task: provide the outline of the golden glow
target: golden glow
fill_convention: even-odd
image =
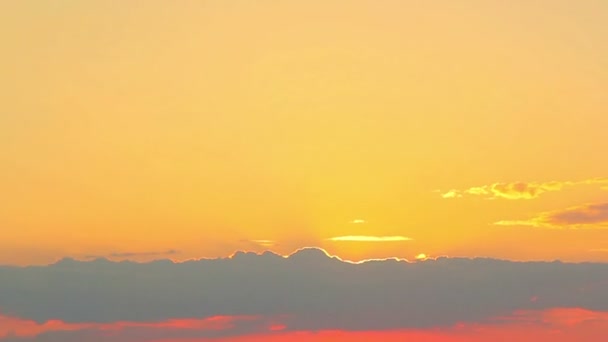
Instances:
[[[428,258],[426,254],[422,253],[418,254],[415,258],[417,260],[426,260]]]
[[[276,241],[272,240],[252,240],[252,242],[253,242],[260,245],[260,246],[269,247],[274,246],[276,243]]]

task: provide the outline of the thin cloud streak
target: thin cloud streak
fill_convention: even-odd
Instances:
[[[597,203],[585,204],[568,208],[561,210],[540,213],[533,218],[521,220],[503,220],[495,222],[494,225],[507,226],[528,226],[540,228],[608,228],[608,202],[604,203]]]
[[[87,255],[83,257],[86,259],[110,258],[131,258],[142,257],[165,256],[170,256],[180,254],[181,252],[175,249],[171,249],[164,251],[155,251],[133,252],[116,252],[105,255]]]
[[[534,341],[547,340],[559,342],[574,341],[601,341],[608,326],[608,312],[587,310],[578,308],[554,308],[545,310],[518,310],[504,316],[490,317],[479,321],[463,323],[445,327],[436,327],[428,329],[402,329],[356,331],[339,329],[301,330],[290,330],[283,324],[284,318],[268,319],[257,317],[234,317],[226,316],[203,320],[191,319],[172,320],[165,322],[145,322],[141,323],[117,322],[106,324],[89,323],[77,325],[55,320],[43,324],[0,316],[0,321],[12,325],[0,325],[0,341],[5,342],[140,342],[202,342],[206,341],[231,342],[277,342],[294,341],[298,342],[323,341],[341,342],[352,341],[388,341],[392,342],[413,340],[418,341],[451,342],[480,342],[502,340]]]
[[[327,239],[328,241],[341,242],[399,242],[412,241],[413,239],[408,237],[400,236],[377,236],[355,235],[351,235],[347,236],[340,236]]]
[[[464,196],[458,191],[459,190],[453,189],[441,195],[442,197],[443,198],[447,198],[445,199],[452,198],[459,198]]]
[[[277,242],[274,240],[262,239],[258,239],[256,240],[251,240],[251,242],[252,242],[259,245],[263,247],[270,247],[275,246]]]
[[[450,199],[453,198],[460,198],[466,195],[477,196],[483,196],[489,199],[499,199],[499,198],[511,200],[529,199],[534,199],[547,192],[554,192],[563,190],[564,188],[582,185],[603,185],[608,184],[608,178],[593,178],[581,181],[560,181],[538,182],[525,182],[495,183],[488,185],[477,186],[462,190],[453,189],[441,194],[442,198]],[[603,190],[608,187],[602,187]]]
[[[351,223],[354,224],[362,224],[366,223],[366,221],[362,219],[354,219],[356,220],[352,220]]]
[[[201,330],[208,331],[227,330],[233,327],[237,322],[262,320],[258,317],[248,316],[217,316],[200,319],[172,319],[156,322],[142,322],[120,321],[105,323],[88,322],[80,323],[70,323],[59,320],[49,320],[43,323],[39,323],[31,320],[0,315],[0,341],[4,338],[9,336],[24,337],[32,337],[50,332],[61,332],[85,330],[110,331],[118,332],[134,328],[158,330],[162,329],[173,330]]]

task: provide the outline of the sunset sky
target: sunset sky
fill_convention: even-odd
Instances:
[[[432,0],[327,0],[41,1],[1,1],[0,7],[0,266],[48,265],[66,257],[84,261],[99,258],[145,262],[158,259],[184,260],[227,257],[238,251],[270,251],[286,257],[302,247],[318,247],[347,261],[386,258],[484,257],[514,261],[608,262],[608,0]],[[4,314],[0,296],[0,342],[3,322],[22,322],[31,318]],[[257,341],[252,334],[233,341]],[[603,311],[577,304],[578,310]]]
[[[274,250],[286,254],[301,246],[320,246],[351,259],[395,256],[411,258],[420,253],[528,259],[608,260],[608,234],[598,226],[608,223],[608,209],[603,209],[602,221],[576,230],[567,224],[556,229],[492,225],[501,220],[526,220],[542,212],[606,201],[608,181],[603,184],[577,184],[530,199],[513,200],[475,196],[446,200],[437,192],[510,182],[579,182],[608,175],[606,128],[608,124],[608,4],[604,1],[427,1],[241,1],[66,1],[5,1],[0,11],[2,112],[0,120],[1,263],[46,263],[63,256],[179,250],[178,258],[230,255],[234,250],[262,248],[245,243],[251,240],[274,240]],[[413,241],[388,243],[330,242],[325,239],[343,235],[405,236]]]

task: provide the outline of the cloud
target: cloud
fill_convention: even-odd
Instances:
[[[124,327],[118,323],[104,327],[91,328],[80,330],[49,330],[34,336],[14,335],[0,340],[4,342],[182,342],[283,342],[287,341],[300,342],[327,341],[338,342],[375,341],[398,342],[405,341],[450,342],[478,342],[515,340],[523,342],[550,341],[554,342],[587,341],[602,341],[608,328],[608,313],[574,308],[558,308],[546,310],[533,310],[517,311],[502,317],[494,317],[480,322],[462,323],[447,327],[437,327],[429,329],[403,329],[366,331],[330,330],[326,329],[313,331],[281,329],[280,318],[274,323],[256,318],[244,320],[227,317],[219,317],[221,325],[211,328],[204,325],[200,327],[192,326],[186,321],[177,321],[172,325],[163,327],[154,323],[146,323],[136,327]],[[59,321],[54,323],[60,325],[65,323]]]
[[[412,239],[408,237],[400,236],[377,236],[355,235],[348,236],[343,236],[333,237],[326,240],[337,242],[398,242],[411,241]]]
[[[414,263],[391,259],[352,263],[346,262],[319,249],[307,248],[285,257],[269,252],[258,254],[240,252],[229,258],[195,260],[179,263],[164,259],[148,263],[116,262],[101,259],[87,262],[65,259],[52,265],[31,267],[0,267],[0,312],[13,317],[23,317],[41,324],[50,321],[60,321],[66,324],[111,324],[115,322],[131,322],[128,329],[150,329],[132,323],[163,322],[189,319],[204,320],[215,316],[242,317],[259,317],[263,322],[279,317],[287,331],[418,329],[433,327],[448,327],[463,322],[477,322],[493,317],[501,317],[519,310],[543,310],[562,307],[576,307],[587,310],[608,311],[608,297],[604,296],[608,278],[608,264],[545,262],[513,262],[490,259],[444,258],[420,260]],[[253,329],[246,320],[242,329]]]
[[[356,220],[352,220],[351,223],[354,224],[362,224],[366,223],[366,221],[362,219],[354,219]]]
[[[157,333],[161,330],[194,330],[207,332],[214,331],[228,330],[234,328],[237,323],[251,321],[262,321],[257,317],[237,316],[233,317],[223,316],[218,316],[201,319],[172,319],[156,322],[136,322],[122,321],[107,323],[97,323],[93,322],[79,323],[68,323],[61,320],[50,320],[43,323],[38,323],[31,320],[0,315],[0,340],[5,337],[9,336],[20,337],[32,337],[51,332],[90,331],[123,332],[127,330],[137,329],[142,330],[152,330],[151,333]]]
[[[457,198],[462,197],[462,194],[457,190],[453,189],[441,195],[444,198]]]
[[[166,256],[176,255],[182,253],[179,251],[174,249],[170,249],[165,251],[157,251],[135,252],[116,252],[105,255],[87,255],[83,258],[89,259],[108,258],[126,258],[143,257]]]
[[[550,223],[558,225],[585,225],[608,224],[608,203],[600,203],[596,204],[588,204],[570,208],[560,212],[555,212],[551,215],[547,216]]]
[[[69,323],[59,320],[54,320],[39,324],[29,320],[0,316],[0,341],[5,342],[73,342],[147,342],[161,340],[184,341],[193,339],[206,341],[265,332],[280,331],[274,329],[278,318],[273,319],[261,317],[243,317],[220,316],[201,319],[172,319],[164,321],[138,322],[128,322],[122,321],[107,323]]]
[[[505,226],[525,226],[540,227],[543,225],[542,224],[538,222],[534,217],[533,219],[527,220],[502,220],[495,222],[494,221],[494,225]]]
[[[549,228],[608,228],[608,203],[597,203],[593,204],[586,204],[555,211],[541,213],[530,219],[524,220],[504,220],[495,222],[496,225],[511,226],[527,226]]]
[[[257,240],[251,240],[251,242],[252,242],[263,247],[271,247],[276,245],[276,241],[275,240],[259,239]]]
[[[608,178],[594,178],[586,180],[573,182],[574,181],[527,182],[495,183],[494,184],[478,186],[462,190],[453,189],[440,195],[444,198],[459,198],[465,195],[484,196],[490,199],[495,199],[500,198],[513,200],[522,199],[534,199],[547,192],[559,191],[566,187],[581,185],[587,185],[608,184]]]

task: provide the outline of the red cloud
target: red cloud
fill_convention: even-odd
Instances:
[[[524,311],[515,313],[512,317],[507,318],[507,322],[502,321],[492,324],[461,324],[450,329],[405,330],[389,331],[363,331],[359,332],[345,331],[297,332],[270,333],[221,339],[215,342],[363,342],[372,341],[395,342],[409,341],[426,342],[476,342],[499,341],[538,342],[539,341],[566,342],[578,341],[593,342],[604,341],[608,331],[608,312],[596,312],[574,308],[572,309],[554,309],[543,311]],[[159,340],[150,342],[206,342],[210,340],[198,339],[177,339],[173,340]]]
[[[497,318],[484,322],[459,324],[451,328],[383,331],[349,331],[327,330],[317,332],[301,331],[290,331],[276,319],[272,320],[264,320],[258,317],[244,316],[233,317],[229,316],[220,316],[204,319],[178,319],[159,322],[140,323],[130,322],[118,322],[105,324],[95,323],[71,324],[56,320],[40,324],[28,320],[0,316],[0,341],[9,336],[26,337],[34,337],[53,332],[76,332],[80,330],[93,330],[101,334],[109,330],[121,337],[120,333],[130,328],[142,328],[149,333],[137,335],[133,342],[287,342],[358,342],[375,341],[398,342],[410,340],[428,342],[476,342],[516,340],[520,342],[528,342],[545,340],[555,342],[580,341],[602,341],[608,332],[608,312],[599,312],[575,308],[557,308],[543,311],[519,311],[510,316]],[[247,334],[233,337],[213,338],[180,338],[179,332],[188,331],[231,330],[238,322],[258,323],[259,327]],[[157,332],[173,331],[179,333],[175,337],[163,339],[155,338]],[[64,341],[78,341],[81,336],[75,335],[73,339],[68,336]]]
[[[141,328],[171,330],[200,330],[204,331],[213,330],[227,330],[233,328],[235,322],[250,321],[258,320],[258,318],[253,316],[218,316],[202,319],[175,319],[158,322],[124,322],[122,321],[110,323],[69,323],[58,320],[51,320],[44,323],[40,323],[30,320],[0,315],[0,341],[5,337],[9,336],[26,337],[34,337],[48,332],[52,332],[88,330],[111,331],[118,332],[130,328]]]
[[[89,328],[90,324],[83,323],[75,324],[70,324],[57,320],[53,320],[40,324],[34,321],[0,315],[0,339],[12,335],[22,337],[33,337],[49,331],[75,331]]]

